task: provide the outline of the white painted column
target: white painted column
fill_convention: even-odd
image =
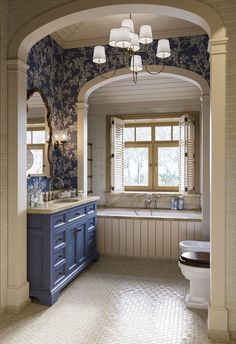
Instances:
[[[88,172],[87,171],[87,155],[88,133],[88,109],[89,105],[86,103],[79,102],[81,103],[77,103],[78,114],[77,119],[77,149],[78,155],[77,160],[78,158],[77,175],[77,181],[78,189],[79,189],[83,190],[84,196],[87,196],[87,176]]]
[[[204,95],[200,98],[201,102],[201,108],[202,122],[201,135],[202,155],[201,159],[203,167],[202,179],[202,203],[203,225],[203,240],[210,241],[210,95]]]
[[[225,339],[228,335],[228,316],[226,308],[226,251],[225,244],[226,240],[225,197],[225,144],[226,110],[226,46],[227,40],[217,40],[211,39],[211,87],[210,91],[211,95],[210,124],[210,215],[211,256],[211,277],[210,300],[208,316],[208,326],[209,334],[222,334]]]
[[[8,86],[8,274],[7,297],[7,307],[17,309],[24,305],[29,299],[29,285],[27,281],[27,233],[26,210],[26,196],[27,192],[26,173],[27,166],[26,155],[26,130],[27,126],[26,105],[27,73],[28,66],[19,60],[7,60]]]

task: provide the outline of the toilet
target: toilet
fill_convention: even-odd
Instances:
[[[186,252],[210,252],[210,242],[208,241],[202,241],[190,240],[187,240],[179,242],[179,246],[181,253]]]
[[[184,277],[190,281],[190,287],[188,292],[185,297],[185,305],[190,308],[196,308],[207,309],[208,307],[209,294],[210,284],[210,242],[190,241],[179,242],[179,246],[182,253],[179,259],[178,264]]]

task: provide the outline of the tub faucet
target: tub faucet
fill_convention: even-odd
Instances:
[[[154,201],[154,205],[156,209],[158,204],[158,198],[161,197],[157,194],[153,194],[151,195],[147,195],[147,199],[146,197],[144,201],[145,203],[145,208],[147,208],[151,207],[151,205]]]

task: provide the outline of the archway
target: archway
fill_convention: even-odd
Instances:
[[[225,305],[225,176],[225,85],[226,45],[227,41],[225,29],[220,16],[209,6],[196,0],[189,2],[182,0],[178,1],[178,8],[174,0],[159,0],[157,5],[156,0],[151,0],[145,6],[141,1],[130,0],[130,4],[126,4],[121,0],[103,0],[99,7],[94,8],[95,2],[91,0],[84,3],[77,1],[57,7],[39,16],[22,27],[15,35],[9,44],[8,63],[8,85],[9,149],[8,168],[9,172],[8,179],[8,206],[11,211],[8,221],[8,273],[7,306],[20,307],[28,298],[28,284],[26,280],[26,189],[25,182],[26,158],[19,149],[25,144],[26,112],[25,106],[26,92],[26,73],[27,67],[25,63],[28,52],[31,46],[46,35],[69,24],[76,22],[81,18],[92,18],[97,16],[128,12],[164,13],[167,15],[189,20],[205,29],[211,37],[211,142],[211,163],[211,229],[212,249],[211,258],[214,263],[211,270],[211,302],[209,310],[209,329],[213,331],[219,331],[227,336],[227,313]],[[220,250],[221,257],[216,256]]]

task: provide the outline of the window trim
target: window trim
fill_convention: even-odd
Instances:
[[[159,191],[174,192],[178,192],[180,188],[172,187],[167,187],[159,186],[156,181],[158,180],[158,165],[157,167],[158,154],[154,151],[158,147],[178,147],[178,141],[173,139],[173,126],[178,126],[178,122],[174,121],[168,121],[159,123],[157,122],[153,123],[153,122],[148,121],[145,123],[131,123],[125,124],[125,127],[130,127],[134,128],[139,127],[151,127],[151,141],[136,141],[136,129],[134,132],[134,137],[135,141],[130,141],[124,142],[124,148],[147,147],[149,148],[149,155],[148,178],[149,182],[148,186],[142,186],[124,185],[124,191]],[[171,140],[156,140],[155,133],[155,128],[161,126],[171,126]]]
[[[131,121],[142,120],[142,123],[135,123],[141,126],[144,126],[150,123],[156,124],[157,123],[161,126],[162,122],[152,122],[160,119],[168,122],[168,119],[173,118],[179,119],[182,115],[186,113],[193,116],[194,120],[195,132],[195,139],[194,143],[195,149],[195,194],[200,194],[201,184],[201,145],[200,141],[201,133],[201,115],[199,111],[190,111],[186,110],[179,112],[162,112],[158,113],[126,114],[115,114],[106,116],[106,166],[106,192],[111,193],[111,172],[110,159],[111,155],[110,140],[110,129],[111,117],[116,117],[121,119],[125,121]],[[162,193],[173,194],[177,194],[180,192],[164,191],[160,191]],[[135,190],[129,191],[123,192],[140,192]],[[126,126],[130,124],[131,123],[126,123]],[[134,126],[135,122],[130,125]]]

